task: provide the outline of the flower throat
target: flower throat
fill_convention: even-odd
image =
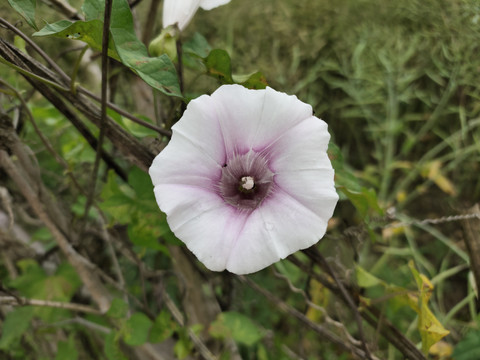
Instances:
[[[267,196],[271,193],[274,173],[269,169],[268,164],[263,156],[251,150],[247,153],[242,155],[236,155],[230,159],[222,168],[222,175],[219,184],[219,188],[220,194],[225,202],[239,209],[252,211],[258,207]]]

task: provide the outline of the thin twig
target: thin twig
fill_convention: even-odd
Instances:
[[[330,324],[338,328],[345,336],[352,345],[356,346],[360,346],[361,342],[352,337],[348,331],[342,323],[334,320],[328,315],[326,309],[312,302],[308,297],[304,290],[298,288],[292,283],[288,277],[280,273],[274,269],[274,275],[279,278],[285,281],[288,285],[291,291],[301,295],[308,306],[322,313],[326,323]]]
[[[49,300],[31,299],[23,297],[4,296],[0,296],[0,304],[4,305],[23,306],[32,305],[30,306],[48,307],[59,308],[74,311],[98,315],[103,313],[97,309],[81,304],[67,302],[51,301]]]
[[[48,63],[50,67],[56,71],[58,75],[60,75],[64,80],[68,81],[68,76],[42,49],[25,34],[17,28],[1,17],[0,18],[0,24],[6,27],[14,32],[24,40]]]
[[[156,19],[158,19],[157,12],[158,14],[158,7],[160,3],[160,0],[152,0],[150,3],[150,7],[148,12],[146,22],[145,20],[145,25],[143,29],[142,40],[143,43],[146,44],[151,41],[153,31],[155,26]]]
[[[102,333],[107,334],[111,333],[112,329],[109,328],[87,320],[81,317],[77,316],[76,317],[59,321],[51,324],[45,325],[48,326],[60,326],[59,327],[73,323],[75,323],[81,325],[85,327]]]
[[[53,69],[59,74],[66,84],[71,84],[71,78],[58,66],[56,62],[49,57],[42,49],[25,34],[17,28],[4,19],[0,17],[0,24],[14,32],[27,42],[48,64]],[[155,131],[164,136],[171,137],[171,131],[154,125],[139,118],[120,108],[111,102],[107,102],[108,107],[124,117],[140,125]],[[53,82],[23,69],[14,64],[11,65],[17,66],[14,68],[26,76],[34,77],[38,80],[48,84],[59,90],[69,92],[70,89],[61,84]],[[76,87],[76,91],[80,92],[94,100],[101,102],[101,98],[90,91],[78,85]]]
[[[96,302],[101,312],[107,311],[110,305],[110,297],[106,289],[96,276],[93,275],[84,260],[71,245],[64,231],[56,222],[63,223],[58,219],[53,220],[51,216],[46,209],[45,198],[40,198],[36,191],[32,187],[32,181],[29,177],[25,176],[25,172],[18,168],[5,150],[0,150],[0,165],[17,186],[37,216],[46,226],[72,266],[73,266],[95,302]],[[45,194],[46,192],[41,183],[35,185],[40,188],[38,193]]]
[[[87,216],[94,199],[97,179],[100,163],[102,149],[105,136],[105,126],[107,114],[107,103],[108,69],[108,47],[110,28],[111,16],[113,0],[106,0],[105,4],[104,17],[102,40],[102,61],[101,96],[101,115],[99,125],[99,129],[100,131],[97,144],[96,154],[92,176],[90,190],[85,206],[84,217]]]
[[[391,223],[382,227],[385,228],[396,228],[414,225],[440,224],[444,223],[460,221],[476,219],[480,219],[480,213],[473,213],[445,216],[437,218],[429,218],[421,220],[416,220],[397,222]]]
[[[362,359],[366,359],[364,350],[360,348],[347,343],[341,338],[334,333],[322,326],[312,321],[303,314],[274,295],[245,276],[238,276],[237,279],[246,284],[256,291],[264,296],[271,302],[281,310],[292,316],[330,342],[349,352],[358,358]]]
[[[381,335],[392,344],[403,354],[405,358],[412,360],[426,360],[426,359],[422,352],[402,333],[390,322],[386,319],[381,317],[381,312],[374,306],[370,305],[362,310],[361,315],[373,328],[377,329],[381,328]],[[326,277],[323,273],[312,271],[311,267],[305,264],[292,254],[287,259],[310,276],[318,281],[325,286],[343,301],[346,302],[337,286],[331,279]]]
[[[193,330],[189,327],[187,327],[187,331],[190,338],[201,355],[204,359],[209,360],[216,360],[217,358],[208,348]],[[186,327],[184,318],[182,314],[166,291],[163,295],[163,299],[166,305],[176,322],[182,327]]]
[[[365,353],[367,359],[372,360],[372,358],[367,345],[363,329],[362,319],[357,307],[354,302],[351,296],[347,291],[341,282],[338,278],[334,270],[323,256],[316,247],[312,247],[305,251],[304,251],[308,256],[318,264],[324,268],[334,280],[346,302],[352,310],[356,321],[357,325],[358,334],[363,346],[362,347]]]
[[[44,136],[42,132],[38,126],[26,102],[17,90],[9,85],[9,84],[0,79],[0,84],[6,87],[13,92],[13,93],[18,99],[21,102],[22,106],[27,114],[27,116],[35,131],[37,135],[40,139],[47,150],[61,166],[65,169],[67,174],[74,185],[83,195],[85,192],[77,181],[75,177],[71,171],[69,166],[67,162],[56,152],[51,144],[48,139]]]
[[[107,102],[108,107],[124,117],[138,124],[155,131],[164,136],[171,137],[172,132],[168,130],[154,125],[139,118],[120,108],[116,105],[110,102]],[[98,102],[102,99],[96,95],[88,90],[80,86],[77,86],[77,91],[81,93]]]

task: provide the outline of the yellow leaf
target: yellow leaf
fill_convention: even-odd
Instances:
[[[452,345],[444,341],[440,341],[435,344],[431,346],[429,353],[434,356],[438,358],[443,359],[447,358],[451,356],[453,352],[453,348]]]
[[[311,302],[321,307],[327,306],[330,298],[330,291],[319,282],[314,279],[311,279],[309,285],[309,291]],[[310,305],[306,313],[307,318],[315,322],[321,321],[323,315],[322,312],[315,308]]]
[[[422,176],[431,180],[444,192],[450,195],[455,196],[457,192],[455,187],[451,181],[441,173],[441,168],[442,164],[440,160],[436,160],[430,162],[425,165],[421,172]]]
[[[398,203],[400,203],[404,202],[407,197],[407,193],[404,191],[399,191],[396,195],[396,199]]]
[[[442,325],[429,309],[425,303],[421,308],[421,312],[419,314],[419,322],[418,326],[422,341],[422,351],[426,354],[428,354],[430,347],[436,343],[444,337],[449,334],[449,331],[445,329]]]
[[[400,235],[405,233],[405,227],[403,226],[399,226],[397,225],[401,222],[396,222],[392,223],[392,226],[382,229],[382,238],[387,240],[397,235]]]
[[[422,351],[427,355],[431,346],[436,343],[444,337],[449,334],[449,331],[444,328],[428,307],[428,302],[431,296],[434,287],[430,280],[424,275],[419,273],[416,269],[412,261],[409,262],[409,267],[416,281],[419,295],[417,299],[417,303],[415,306],[413,296],[411,299],[410,305],[412,309],[416,311],[419,315],[418,328],[422,341]]]

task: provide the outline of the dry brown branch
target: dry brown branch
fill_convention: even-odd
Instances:
[[[97,277],[93,275],[84,260],[75,250],[71,245],[66,234],[56,223],[50,216],[45,205],[48,201],[45,196],[41,198],[28,181],[24,171],[18,168],[6,151],[0,149],[0,165],[14,182],[33,210],[48,228],[59,246],[71,264],[73,266],[95,302],[99,308],[101,312],[107,311],[110,305],[110,297],[107,291]],[[41,193],[45,194],[47,190],[41,187]],[[42,185],[37,182],[37,186]]]
[[[82,256],[75,251],[70,242],[74,237],[71,233],[70,221],[50,194],[43,184],[38,170],[29,173],[24,169],[36,169],[35,162],[29,161],[24,146],[16,135],[8,117],[0,116],[0,129],[2,129],[0,142],[4,148],[0,150],[0,165],[16,185],[18,189],[25,198],[36,215],[45,225],[50,231],[70,263],[76,270],[83,283],[86,287],[102,313],[108,310],[110,303],[110,297],[107,291],[99,280],[90,270],[88,264]],[[19,159],[23,159],[30,162],[25,164],[20,161],[14,162],[6,150],[10,151]]]

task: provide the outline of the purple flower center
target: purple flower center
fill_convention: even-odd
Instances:
[[[247,153],[242,155],[235,155],[225,163],[222,169],[222,175],[219,184],[219,192],[225,202],[239,209],[244,210],[252,211],[258,207],[262,202],[266,198],[271,194],[272,190],[274,173],[268,168],[268,163],[264,156],[251,150]]]

